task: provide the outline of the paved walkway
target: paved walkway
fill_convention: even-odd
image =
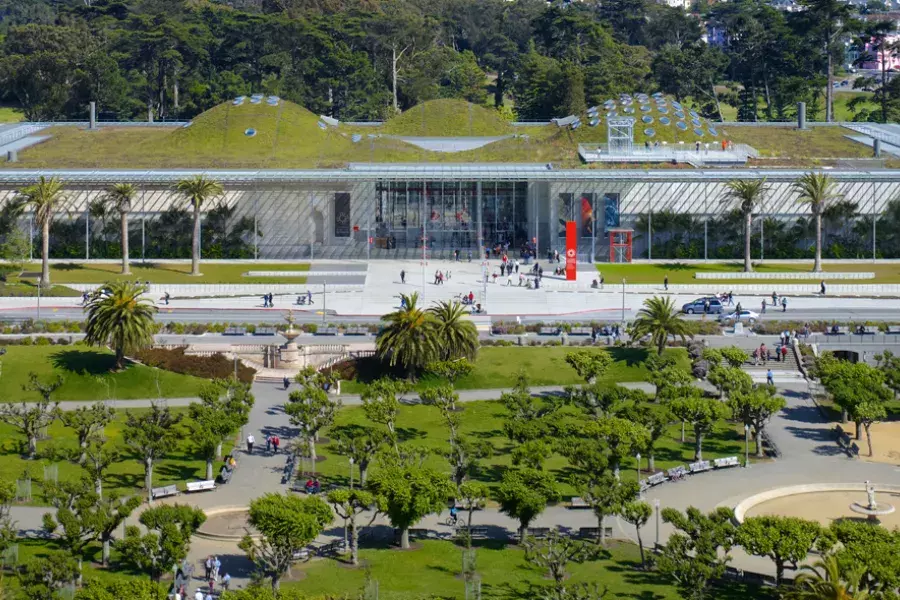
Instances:
[[[829,427],[810,400],[805,385],[790,381],[778,386],[788,401],[788,406],[769,424],[769,433],[784,454],[783,458],[752,465],[751,470],[739,468],[693,476],[681,482],[660,485],[647,493],[648,502],[660,501],[661,507],[671,507],[683,510],[691,505],[708,511],[718,506],[732,506],[745,497],[770,488],[814,482],[862,483],[866,479],[882,483],[893,483],[898,477],[895,466],[847,459],[838,449],[828,431]],[[280,480],[285,457],[258,452],[249,455],[242,451],[233,481],[213,492],[179,497],[170,501],[187,502],[204,509],[227,506],[245,506],[253,499],[269,491],[283,491],[287,488]],[[256,401],[243,435],[251,432],[261,441],[267,433],[276,434],[288,445],[298,432],[287,423],[282,407],[287,395],[280,385],[258,383],[253,386]],[[198,565],[208,554],[217,554],[237,587],[249,583],[251,565],[235,544],[194,538],[188,559]],[[551,506],[534,521],[533,527],[560,527],[574,529],[597,526],[596,519],[590,511]],[[476,512],[473,523],[487,527],[490,535],[500,537],[512,535],[517,524],[494,508]],[[23,530],[38,530],[45,508],[15,507],[14,516]],[[762,572],[773,572],[770,561],[747,556],[738,549],[734,552],[734,567]],[[657,537],[664,543],[672,529],[663,523],[657,535],[655,521],[651,519],[643,533],[645,544],[652,545]],[[460,390],[461,401],[469,401],[498,398],[504,390]],[[451,529],[442,523],[447,514],[426,517],[416,526],[449,534]],[[613,527],[615,537],[633,539],[633,528],[615,518],[608,519],[605,525]],[[320,541],[341,538],[344,532],[337,520],[334,526],[324,533]],[[533,388],[535,393],[554,393],[563,389],[559,386]],[[341,400],[348,405],[359,404],[358,396],[346,395]],[[387,529],[387,521],[382,517],[375,521],[375,526]],[[627,386],[649,390],[649,383],[634,383]],[[169,400],[171,406],[186,403],[191,399]],[[127,406],[140,406],[141,400],[128,402]]]

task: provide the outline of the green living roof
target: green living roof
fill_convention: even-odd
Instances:
[[[334,169],[357,163],[552,163],[560,168],[635,168],[641,165],[583,165],[576,151],[579,144],[606,143],[606,110],[601,104],[597,126],[592,126],[589,114],[580,115],[581,124],[576,130],[554,124],[526,125],[507,123],[496,110],[457,100],[428,101],[376,126],[347,123],[322,128],[320,118],[304,108],[283,100],[272,106],[266,102],[252,103],[248,100],[239,105],[230,102],[215,107],[196,117],[188,127],[160,128],[103,127],[97,132],[74,127],[53,127],[41,133],[52,136],[46,141],[19,153],[19,162],[3,165],[9,169]],[[696,135],[688,119],[686,131],[659,122],[662,116],[675,117],[670,103],[668,116],[654,103],[646,114],[638,108],[630,116],[624,113],[625,106],[617,106],[619,115],[636,117],[635,144],[643,144],[645,140],[671,143],[700,141],[715,143],[724,138],[755,147],[765,159],[760,166],[804,167],[826,165],[835,158],[868,158],[872,150],[845,137],[850,132],[839,127],[818,127],[802,132],[790,127],[716,127],[702,120],[703,137]],[[414,137],[505,137],[476,149],[452,153],[427,151],[403,140],[403,136]],[[642,123],[642,116],[653,118],[653,124]],[[673,165],[643,165],[649,169]],[[643,131],[654,128],[652,139]],[[710,127],[719,135],[711,136]],[[683,164],[674,168],[691,168]]]

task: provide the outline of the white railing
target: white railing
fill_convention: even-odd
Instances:
[[[853,280],[874,279],[875,274],[871,272],[780,272],[773,273],[768,272],[695,272],[694,277],[698,280],[709,280],[752,279],[799,280],[805,279],[812,280]]]
[[[0,135],[0,146],[3,146],[12,143],[44,129],[48,126],[44,125],[36,124],[26,124],[15,128]]]

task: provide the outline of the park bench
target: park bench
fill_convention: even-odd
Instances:
[[[665,472],[659,472],[651,475],[646,480],[650,486],[655,486],[665,482],[667,479]]]
[[[573,327],[570,331],[570,335],[577,335],[588,336],[592,335],[593,331],[591,327]]]
[[[423,528],[411,528],[408,532],[410,538],[422,539],[431,537],[431,530]]]
[[[712,466],[709,461],[698,461],[688,465],[689,470],[691,474],[707,471],[712,469]]]
[[[247,329],[244,327],[237,327],[231,326],[233,327],[228,327],[224,330],[223,335],[232,336],[242,336],[247,333]]]
[[[545,327],[547,326],[539,328],[539,335],[559,335],[559,328],[555,327]]]
[[[292,559],[295,561],[303,560],[304,561],[308,560],[311,556],[309,548],[301,548],[303,549],[295,550],[292,554]]]
[[[857,458],[859,457],[859,447],[856,442],[852,442],[849,448],[849,452],[852,457]]]
[[[889,334],[900,334],[900,326],[892,325],[888,325],[887,328],[886,333]]]
[[[471,539],[487,539],[488,535],[488,528],[481,526],[473,526],[471,529]]]
[[[598,527],[579,527],[578,537],[582,539],[595,539],[599,537],[599,531],[600,531]],[[605,527],[605,536],[608,538],[612,537],[612,527]]]
[[[526,533],[528,537],[533,537],[536,539],[543,539],[549,536],[550,532],[550,528],[538,527],[540,528],[528,528]]]
[[[176,485],[172,485],[156,488],[151,489],[151,498],[156,499],[170,496],[174,496],[179,493]]]
[[[682,478],[688,474],[687,469],[683,466],[678,466],[668,469],[666,472],[667,477],[670,479]]]
[[[642,493],[646,491],[650,488],[650,485],[647,479],[641,479],[643,480],[639,480],[639,489],[640,493]]]
[[[586,509],[591,507],[583,498],[579,497],[573,497],[570,502],[570,509]]]
[[[337,327],[329,326],[330,327],[320,328],[316,331],[315,335],[322,336],[334,336],[338,335],[338,331]]]
[[[320,546],[312,548],[313,553],[317,556],[325,557],[328,556],[333,556],[346,552],[343,539],[339,539]]]
[[[850,329],[846,326],[839,326],[836,331],[831,328],[827,328],[824,335],[846,335],[850,334]]]
[[[878,332],[877,328],[869,326],[862,331],[857,330],[859,329],[855,329],[854,332],[858,335],[873,335],[873,336]]]
[[[273,327],[257,327],[255,330],[254,335],[261,336],[272,336],[276,335],[276,329]]]
[[[734,467],[740,465],[738,458],[739,457],[734,456],[726,457],[714,459],[713,464],[716,469],[723,468]]]
[[[185,491],[190,493],[204,491],[210,491],[216,489],[216,485],[215,480],[205,480],[201,481],[186,482],[186,487]]]
[[[364,327],[356,326],[352,326],[344,329],[344,335],[359,336],[368,335],[368,329]]]

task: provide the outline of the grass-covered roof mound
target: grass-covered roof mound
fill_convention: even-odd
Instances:
[[[388,120],[380,130],[385,133],[395,135],[441,137],[478,136],[498,136],[510,134],[513,130],[512,126],[495,110],[460,100],[442,99],[424,102]]]

